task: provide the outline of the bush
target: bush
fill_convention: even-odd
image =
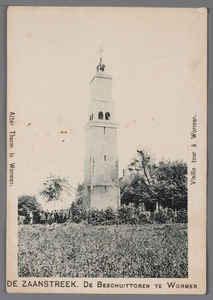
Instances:
[[[29,218],[29,211],[33,212],[33,214],[38,214],[41,210],[41,206],[37,201],[36,197],[34,196],[23,195],[18,198],[18,215],[21,216],[25,216],[28,220]]]
[[[177,223],[187,223],[188,221],[188,217],[187,210],[183,208],[181,209],[177,212]]]
[[[138,206],[138,208],[122,206],[121,208],[115,211],[110,207],[104,210],[90,209],[86,209],[82,206],[75,203],[73,203],[71,207],[71,219],[70,217],[71,222],[79,223],[83,222],[94,226],[100,225],[129,224],[151,224],[155,222],[162,224],[174,222],[172,223],[187,223],[187,213],[186,209],[181,209],[176,216],[174,211],[170,208],[162,208],[157,212],[152,213],[150,218],[150,213],[142,211]]]
[[[88,224],[94,225],[98,225],[102,223],[103,220],[104,222],[103,214],[103,210],[100,211],[92,209],[90,210],[89,210],[87,218]]]
[[[18,214],[18,225],[25,224],[25,221],[26,217],[22,215],[19,216]]]
[[[138,222],[138,218],[134,211],[134,209],[132,208],[126,207],[125,206],[121,207],[118,211],[118,214],[119,224],[137,224]]]
[[[152,215],[152,219],[157,222],[161,224],[168,223],[168,222],[172,222],[174,218],[174,213],[172,209],[170,208],[167,208],[163,209],[159,209],[159,211],[158,212],[154,212]]]
[[[30,218],[29,214],[26,214],[25,219],[23,221],[24,224],[29,224],[30,220]]]
[[[105,220],[114,222],[116,217],[115,213],[112,208],[108,207],[110,208],[108,208],[103,211],[103,215],[105,219]]]
[[[87,219],[88,223],[88,224],[95,225],[111,225],[116,224],[117,217],[115,212],[110,208],[108,208],[104,210],[96,210],[92,209],[88,211]]]
[[[138,208],[136,208],[135,213],[137,216],[139,225],[140,224],[144,224],[149,223],[149,216],[148,212],[145,212]]]
[[[71,208],[71,213],[72,213],[71,217],[71,221],[77,223],[79,223],[84,220],[84,222],[87,218],[87,212],[84,207],[79,205],[75,203],[72,203]]]

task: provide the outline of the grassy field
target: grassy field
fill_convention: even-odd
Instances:
[[[53,226],[37,224],[39,225],[19,225],[19,242],[18,265],[18,274],[22,277],[118,277],[140,277],[151,278],[155,277],[168,278],[186,278],[188,275],[188,256],[187,225],[183,224],[169,224],[159,225],[149,224],[145,225],[91,226],[80,224],[66,223]]]

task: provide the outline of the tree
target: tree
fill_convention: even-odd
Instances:
[[[132,172],[130,175],[123,178],[120,183],[121,189],[121,202],[127,204],[130,202],[134,203],[135,206],[138,206],[140,202],[147,203],[151,204],[155,206],[154,204],[157,200],[156,186],[155,182],[156,178],[156,171],[157,165],[156,167],[154,156],[149,154],[146,150],[137,150],[137,156],[134,157],[128,167],[128,169]],[[125,184],[122,184],[124,180]]]
[[[76,196],[76,202],[78,205],[82,205],[83,203],[83,195],[84,183],[80,184],[78,184]]]
[[[29,221],[29,211],[32,211],[34,218],[37,218],[37,216],[42,209],[41,205],[38,203],[36,197],[34,196],[23,195],[18,198],[18,215],[21,216],[25,216],[27,221]]]
[[[181,161],[176,161],[172,162],[168,161],[160,161],[157,171],[157,189],[158,199],[160,199],[161,205],[164,207],[169,207],[175,209],[179,209],[183,208],[187,209],[187,164]]]
[[[26,210],[37,211],[38,211],[42,209],[41,205],[37,202],[37,200],[35,196],[23,195],[18,198],[18,209],[20,214],[22,214],[22,211],[26,209]]]
[[[126,176],[120,180],[121,194],[121,202],[125,204],[134,203],[135,206],[138,206],[140,202],[146,203],[153,208],[155,202],[165,207],[169,207],[175,209],[187,208],[187,167],[186,163],[179,161],[170,162],[162,160],[158,163],[156,163],[153,155],[151,155],[144,150],[137,150],[137,156],[133,158],[129,165],[130,175]]]
[[[51,174],[44,183],[43,182],[44,188],[40,191],[40,195],[44,197],[46,200],[46,202],[54,202],[54,209],[55,207],[55,202],[58,201],[62,201],[63,203],[62,193],[65,193],[71,196],[70,191],[71,187],[68,182],[66,178],[61,178],[58,176],[54,176]]]
[[[138,206],[142,199],[144,203],[145,202],[148,202],[150,199],[150,190],[141,174],[135,173],[137,174],[132,174],[129,176],[124,177],[120,182],[121,200],[121,204],[125,204],[127,205],[130,203],[134,203],[134,206]]]

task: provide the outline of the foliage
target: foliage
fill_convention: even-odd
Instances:
[[[26,224],[28,224],[30,220],[29,212],[32,211],[33,215],[35,219],[37,218],[38,214],[42,209],[41,205],[38,203],[36,197],[34,196],[23,195],[18,198],[18,214],[19,216],[23,216],[26,218],[22,221]]]
[[[177,216],[177,223],[187,223],[188,221],[188,219],[187,210],[183,208],[182,209],[178,211]]]
[[[187,167],[186,163],[175,161],[171,163],[170,161],[165,162],[161,161],[159,164],[157,171],[157,189],[158,199],[160,199],[160,203],[165,207],[171,207],[175,209],[187,208]]]
[[[124,207],[121,207],[118,211],[118,216],[120,225],[121,224],[134,224],[138,223],[138,221],[137,217],[134,213],[133,209],[128,207],[122,206]]]
[[[68,182],[66,178],[61,178],[58,176],[54,176],[51,174],[44,183],[43,182],[44,188],[40,191],[40,195],[44,197],[46,200],[46,202],[51,202],[53,201],[55,206],[55,201],[63,201],[62,194],[64,192],[70,196],[70,189],[71,187]]]
[[[19,215],[21,215],[25,216],[25,212],[26,210],[34,212],[35,211],[39,211],[41,210],[41,206],[37,201],[36,197],[34,196],[23,195],[18,198],[18,209]]]
[[[129,176],[120,181],[121,195],[121,203],[127,205],[130,203],[135,203],[133,204],[137,207],[143,198],[143,202],[148,202],[150,199],[150,189],[147,185],[144,179],[140,174],[136,173]]]
[[[170,208],[164,208],[166,209],[161,209],[157,212],[154,212],[151,217],[153,220],[161,224],[168,223],[168,222],[172,222],[176,221],[174,211]]]
[[[87,213],[85,209],[82,205],[78,205],[77,203],[73,202],[71,205],[71,215],[72,213],[71,221],[76,223],[80,223],[82,221],[87,219]]]
[[[179,209],[183,208],[187,209],[187,164],[181,161],[165,161],[163,160],[156,164],[154,157],[143,150],[137,150],[137,157],[133,158],[129,166],[130,175],[128,175],[120,179],[121,197],[121,203],[127,205],[132,202],[136,207],[140,205],[140,203],[151,204],[158,202],[161,206],[179,210]]]
[[[19,232],[18,275],[21,277],[67,277],[118,278],[188,278],[187,237],[187,226],[184,224],[167,224],[161,225],[151,224],[139,225],[99,226],[94,226],[71,223],[67,223],[67,225],[59,224],[53,230],[52,226],[48,227],[44,225],[19,225]]]
[[[81,223],[81,222],[95,226],[100,225],[107,225],[130,224],[128,225],[137,224],[153,224],[154,222],[162,224],[170,222],[177,223],[187,223],[187,212],[184,208],[178,212],[176,217],[175,211],[170,208],[164,208],[166,209],[161,208],[158,212],[153,212],[150,217],[150,212],[142,211],[141,207],[135,207],[123,206],[117,210],[112,210],[110,207],[104,210],[90,209],[86,209],[82,206],[80,206],[73,202],[71,206],[71,217],[70,221],[76,223]]]
[[[112,225],[117,224],[118,220],[117,219],[117,215],[115,211],[114,212],[111,208],[107,208],[104,210],[96,210],[94,209],[88,210],[87,216],[87,220],[88,224],[95,225],[95,226],[100,225]]]
[[[153,223],[148,212],[143,211],[138,207],[136,208],[135,209],[135,214],[137,217],[138,224],[148,224],[146,223],[150,224]]]
[[[84,183],[80,184],[78,184],[76,196],[76,204],[81,205],[83,204],[83,197]]]

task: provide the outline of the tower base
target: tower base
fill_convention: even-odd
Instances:
[[[99,185],[93,186],[95,185],[87,185],[84,190],[84,199],[83,204],[84,202],[85,207],[92,208],[100,210],[108,208],[117,209],[120,207],[120,188],[119,186],[103,185]]]

